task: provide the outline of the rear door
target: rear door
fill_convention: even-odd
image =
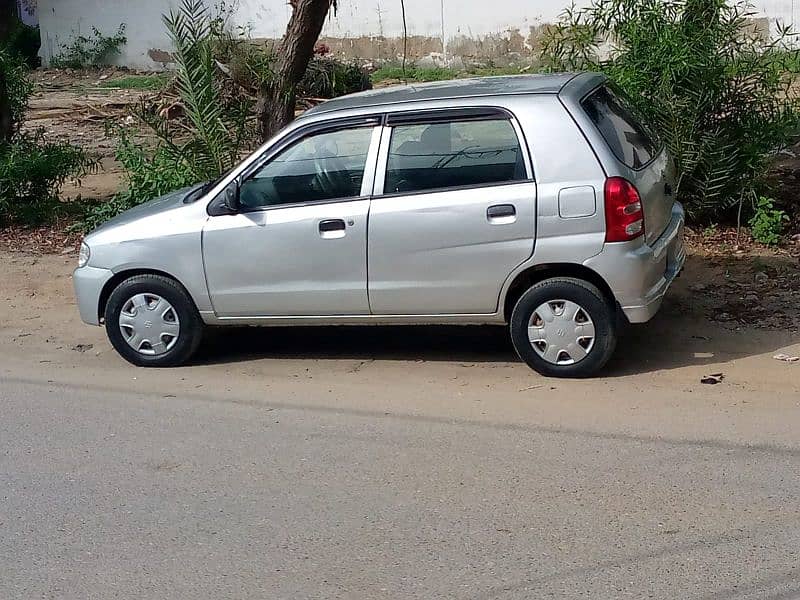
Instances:
[[[502,284],[512,270],[532,254],[534,242],[536,188],[518,128],[511,115],[497,108],[390,114],[382,136],[374,196],[370,208],[368,239],[368,288],[371,313],[386,315],[487,314],[495,312]]]
[[[636,186],[642,201],[645,219],[645,239],[649,244],[655,241],[669,224],[674,202],[672,191],[676,185],[674,167],[667,153],[655,134],[638,114],[630,101],[615,87],[607,84],[596,89],[582,100],[581,106],[595,126],[618,161],[625,167],[623,175]]]

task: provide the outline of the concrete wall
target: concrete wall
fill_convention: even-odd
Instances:
[[[570,0],[405,0],[409,41],[409,57],[415,59],[431,55],[437,60],[495,61],[499,63],[527,58],[535,52],[539,28],[555,19]],[[147,69],[161,68],[167,59],[170,46],[160,16],[179,0],[38,0],[39,19],[42,30],[42,55],[45,63],[78,32],[88,33],[93,25],[106,34],[115,33],[120,23],[125,23],[128,40],[118,63],[134,68]],[[337,54],[368,59],[392,60],[402,56],[402,20],[399,0],[339,0],[339,12],[329,19],[323,32],[323,39]],[[286,0],[238,0],[235,22],[252,25],[252,35],[257,38],[277,39],[282,35],[291,10]],[[800,24],[800,1],[788,0],[756,0],[755,5],[758,15]],[[577,0],[576,5],[585,5],[589,0]],[[219,0],[206,0],[211,7]]]
[[[141,69],[158,69],[162,67],[162,61],[169,58],[168,52],[171,46],[161,19],[162,13],[168,11],[170,6],[178,3],[174,0],[38,0],[38,15],[42,41],[40,54],[46,66],[51,57],[59,53],[63,45],[68,43],[78,34],[90,35],[93,26],[105,35],[114,35],[121,23],[125,23],[128,42],[122,49],[122,55],[117,59],[118,64]]]

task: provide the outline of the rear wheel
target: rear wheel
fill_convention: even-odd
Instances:
[[[198,312],[187,292],[175,280],[157,275],[138,275],[125,280],[114,289],[107,302],[104,315],[107,334],[113,346],[122,357],[138,366],[167,367],[183,364],[194,354],[202,338],[203,324]]]
[[[579,378],[593,376],[608,362],[616,346],[616,321],[613,307],[596,286],[582,280],[570,278],[554,278],[537,283],[525,292],[517,302],[512,313],[510,328],[512,341],[518,354],[531,368],[546,376]]]

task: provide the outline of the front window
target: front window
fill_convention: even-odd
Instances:
[[[240,205],[246,209],[256,209],[289,204],[326,201],[360,196],[362,182],[373,129],[369,127],[353,128],[309,135],[280,153],[243,182],[240,188]]]
[[[465,186],[474,186],[526,180],[527,176],[521,148],[515,131],[510,121],[506,119],[488,120],[394,126],[390,144],[384,193],[405,193]]]

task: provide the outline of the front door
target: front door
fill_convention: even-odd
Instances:
[[[209,291],[215,313],[221,317],[350,315],[368,315],[366,258],[367,222],[370,201],[364,174],[371,144],[379,142],[379,130],[371,125],[308,134],[248,175],[240,186],[240,213],[210,217],[203,233],[203,257]]]

